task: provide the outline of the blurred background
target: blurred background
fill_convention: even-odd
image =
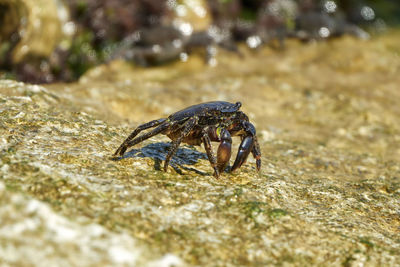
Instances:
[[[393,0],[210,0],[0,0],[0,78],[14,79],[31,83],[71,82],[76,80],[89,69],[97,65],[117,59],[125,60],[141,66],[149,67],[179,60],[184,61],[193,53],[202,53],[206,64],[216,65],[216,52],[221,49],[240,55],[239,45],[245,45],[250,49],[257,49],[262,46],[270,46],[277,50],[285,49],[285,40],[290,39],[297,39],[303,42],[321,41],[346,34],[365,39],[390,27],[396,27],[400,21],[400,1]]]

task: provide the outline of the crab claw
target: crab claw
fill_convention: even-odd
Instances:
[[[219,173],[222,173],[230,159],[231,155],[231,148],[232,140],[230,134],[227,130],[223,129],[220,134],[221,142],[218,148],[217,155],[217,166]]]
[[[253,147],[252,151],[251,151],[253,155],[256,160],[256,165],[257,171],[260,171],[261,167],[261,155],[259,145],[257,139],[255,138]]]
[[[261,165],[261,160],[259,156],[257,156],[256,159],[256,163],[257,171],[260,171]]]
[[[249,154],[252,149],[254,144],[254,140],[253,136],[247,136],[245,137],[244,137],[239,147],[238,153],[234,163],[231,169],[231,171],[233,171],[240,167],[246,160]]]

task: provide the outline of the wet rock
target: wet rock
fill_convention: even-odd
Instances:
[[[212,20],[209,8],[206,0],[179,0],[177,1],[171,1],[167,2],[168,7],[173,10],[174,14],[173,24],[179,28],[190,27],[185,31],[202,31],[207,30],[210,25],[212,24]]]

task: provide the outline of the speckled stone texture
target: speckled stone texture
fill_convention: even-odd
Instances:
[[[400,107],[400,65],[399,32],[391,32],[366,42],[346,37],[329,42],[302,44],[289,41],[284,52],[265,48],[253,53],[242,47],[243,58],[228,52],[220,52],[217,67],[207,67],[200,56],[192,56],[188,62],[143,70],[123,62],[115,62],[90,70],[78,83],[50,85],[43,87],[4,80],[0,81],[0,262],[5,265],[114,266],[258,266],[274,265],[295,266],[398,266],[400,262]],[[242,101],[242,109],[256,126],[263,156],[261,172],[257,174],[253,158],[235,173],[224,173],[219,180],[214,178],[203,148],[182,146],[167,173],[160,171],[170,141],[164,136],[156,136],[136,146],[121,160],[110,160],[111,155],[128,134],[139,124],[165,116],[189,105],[211,100]],[[236,137],[234,155],[240,141]]]

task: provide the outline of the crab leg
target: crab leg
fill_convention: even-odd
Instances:
[[[164,167],[164,171],[166,172],[168,168],[169,162],[175,153],[183,139],[184,138],[189,134],[196,124],[198,120],[198,117],[193,117],[187,121],[184,125],[184,128],[180,135],[177,139],[173,140],[170,148],[165,160]],[[159,126],[160,127],[163,125]]]
[[[253,149],[255,140],[256,140],[255,137],[256,133],[255,128],[250,122],[245,121],[242,125],[243,130],[246,132],[246,135],[242,137],[242,141],[239,147],[237,156],[236,157],[235,161],[231,169],[231,171],[233,171],[240,167],[246,160],[249,154]]]
[[[260,147],[257,139],[255,135],[254,138],[254,145],[251,151],[253,156],[256,160],[256,163],[257,171],[260,171],[261,165],[261,156]]]
[[[122,156],[128,148],[149,138],[160,133],[169,127],[170,123],[166,122],[166,119],[162,119],[154,120],[139,126],[132,132],[120,146],[116,151],[114,154],[114,156],[118,155]],[[154,126],[159,126],[153,130],[146,133],[136,138],[134,137],[142,131],[149,128],[156,127]]]
[[[220,133],[220,138],[217,134],[215,128],[208,128],[203,131],[202,141],[203,141],[206,152],[209,160],[214,170],[214,175],[217,179],[222,171],[223,172],[226,166],[230,159],[231,155],[231,146],[232,142],[230,134],[226,129],[222,129]],[[213,141],[220,141],[220,146],[219,144],[217,155],[216,159],[212,150],[210,134]]]
[[[219,176],[219,172],[217,166],[217,161],[214,154],[212,150],[211,140],[209,135],[207,131],[204,131],[203,134],[202,139],[207,155],[212,167],[213,167],[214,171],[214,175],[217,179]]]

